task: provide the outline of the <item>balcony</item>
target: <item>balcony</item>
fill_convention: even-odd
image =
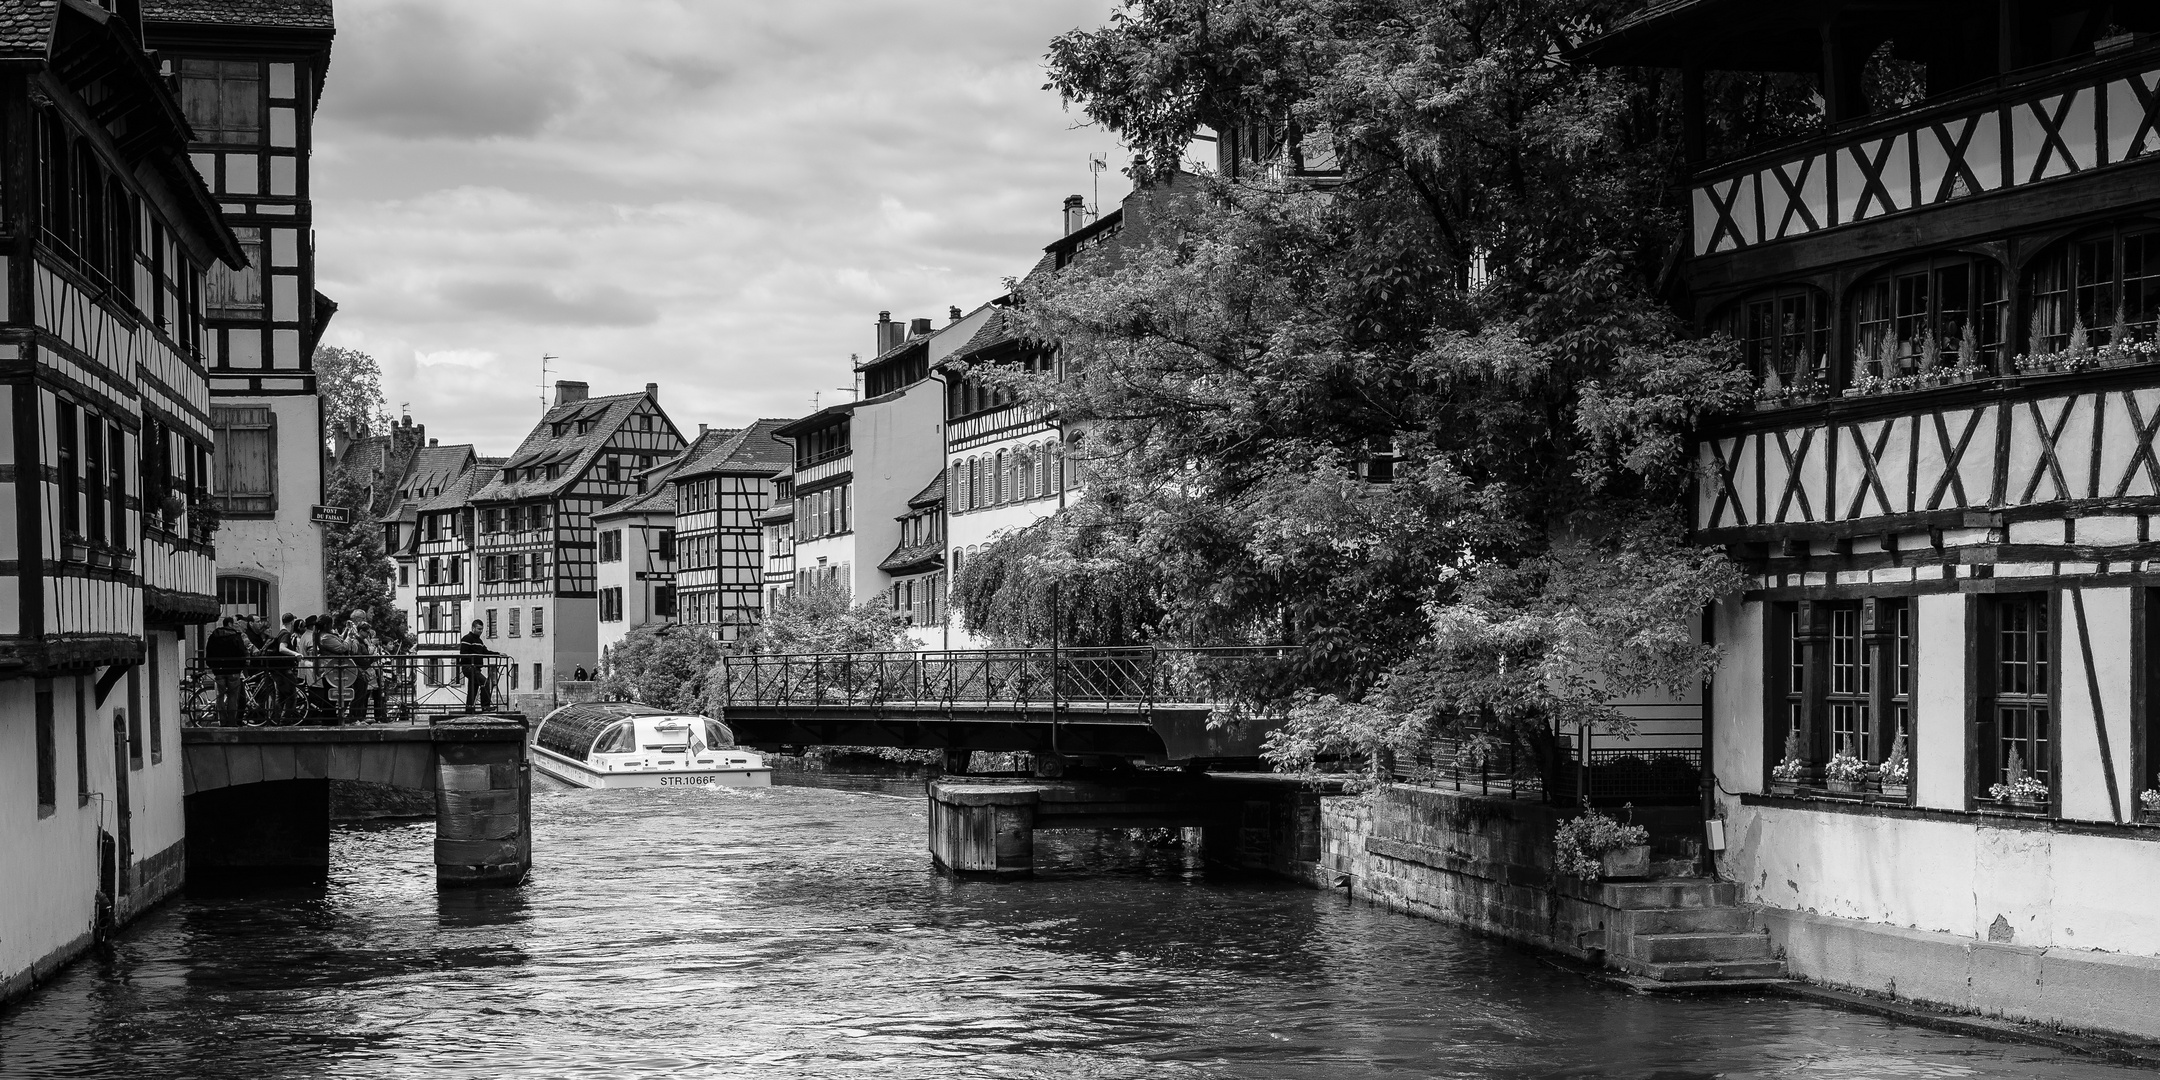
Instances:
[[[1704,257],[1752,248],[2123,166],[2160,151],[2160,47],[2146,46],[2100,54],[2065,67],[2010,77],[1968,93],[1706,170],[1691,184],[1692,256]]]

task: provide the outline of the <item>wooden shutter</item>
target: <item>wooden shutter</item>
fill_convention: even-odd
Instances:
[[[273,514],[276,509],[275,415],[267,408],[213,408],[213,420],[217,441],[217,464],[214,473],[214,493],[220,510],[229,514],[255,516]]]

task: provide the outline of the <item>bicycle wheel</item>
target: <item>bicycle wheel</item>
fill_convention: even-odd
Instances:
[[[185,723],[191,726],[214,726],[217,721],[217,692],[214,678],[204,676],[191,680],[186,687],[183,706]]]
[[[252,672],[242,676],[242,697],[241,722],[247,727],[262,727],[270,723],[275,711],[275,697],[273,684],[267,673]]]

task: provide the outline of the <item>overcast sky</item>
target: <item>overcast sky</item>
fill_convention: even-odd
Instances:
[[[596,396],[661,384],[661,404],[685,431],[809,412],[813,393],[845,401],[850,353],[870,353],[878,310],[944,322],[948,306],[976,307],[1028,268],[1058,231],[1062,197],[1092,193],[1088,155],[1109,154],[1100,200],[1107,210],[1128,190],[1124,156],[1109,133],[1081,126],[1043,86],[1042,55],[1054,34],[1104,22],[1113,0],[674,0],[339,0],[337,37],[315,133],[313,172],[320,289],[340,304],[325,343],[365,349],[383,362],[386,396],[445,443],[475,441],[482,453],[507,454],[539,415],[541,354],[557,353],[551,377],[587,380]]]

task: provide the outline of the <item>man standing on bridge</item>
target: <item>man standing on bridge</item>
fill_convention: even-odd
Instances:
[[[476,618],[471,624],[470,632],[460,640],[460,664],[466,683],[465,712],[470,713],[487,711],[492,708],[492,691],[483,657],[495,655],[484,643],[483,630],[486,623]]]

